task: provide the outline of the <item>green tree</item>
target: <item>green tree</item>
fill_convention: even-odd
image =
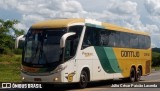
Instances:
[[[19,30],[14,27],[15,23],[16,24],[20,22],[16,20],[8,20],[4,21],[3,19],[0,19],[0,54],[4,54],[5,52],[5,54],[11,52],[11,50],[13,50],[15,43],[14,45],[15,41],[14,43],[16,37],[18,37],[20,35],[24,34],[24,30]]]

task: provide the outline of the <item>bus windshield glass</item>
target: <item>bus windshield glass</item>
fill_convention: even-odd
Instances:
[[[61,53],[60,44],[60,40],[63,34],[66,33],[66,29],[65,28],[61,28],[61,29],[31,29],[29,30],[26,36],[26,39],[24,47],[23,58],[23,63],[33,65],[45,65],[53,63],[61,61],[60,60],[60,56],[62,55]]]

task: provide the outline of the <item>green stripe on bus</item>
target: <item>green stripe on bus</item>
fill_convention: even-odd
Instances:
[[[117,59],[112,48],[106,47],[95,47],[97,46],[94,47],[98,57],[103,68],[105,72],[110,73],[120,73],[121,71],[119,67],[119,65],[117,61]]]

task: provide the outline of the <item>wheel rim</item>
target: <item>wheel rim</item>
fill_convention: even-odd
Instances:
[[[87,86],[87,79],[88,81],[86,73],[84,72],[83,71],[80,77],[80,84],[83,88]]]
[[[86,80],[85,75],[81,75],[81,81],[82,83],[86,82]]]
[[[135,80],[135,72],[133,68],[131,71],[130,78],[133,83]]]
[[[141,78],[141,71],[142,70],[138,69],[137,74],[137,80],[138,82]]]

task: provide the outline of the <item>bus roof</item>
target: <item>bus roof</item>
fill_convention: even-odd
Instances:
[[[134,30],[126,28],[112,24],[102,22],[102,26],[106,27],[104,28],[106,29],[119,31],[131,33],[144,35],[148,35],[150,34],[139,30],[138,32],[138,30]]]
[[[69,19],[60,19],[50,20],[44,21],[37,23],[34,24],[30,27],[35,29],[48,28],[57,28],[66,27],[71,24],[78,23],[83,23],[85,24],[87,19],[79,18],[73,18]],[[149,34],[145,32],[139,31],[134,30],[125,28],[123,27],[108,23],[102,22],[99,23],[101,24],[97,26],[100,26],[106,29],[111,30],[126,32],[130,33],[139,34],[145,35],[149,35]],[[94,24],[92,23],[94,22],[96,21],[94,20],[89,21],[91,22],[86,22],[91,24],[95,25],[95,23]],[[96,22],[98,22],[97,20]]]
[[[71,19],[61,19],[49,20],[40,22],[32,25],[31,28],[39,28],[37,29],[42,28],[57,28],[66,27],[70,24],[77,23],[81,23],[79,22],[84,23],[85,19],[77,18],[73,18]]]

